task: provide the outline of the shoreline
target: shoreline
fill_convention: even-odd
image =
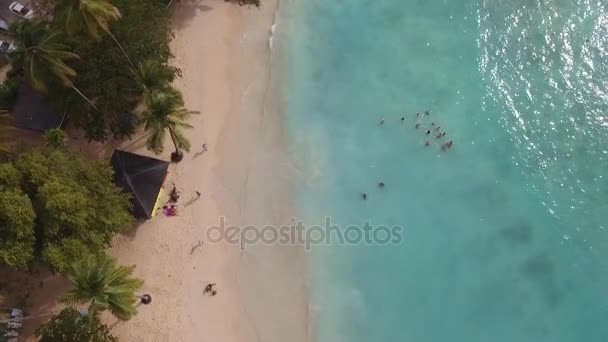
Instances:
[[[202,112],[190,120],[194,128],[186,132],[192,143],[192,149],[182,162],[171,167],[164,187],[170,187],[174,181],[187,203],[196,189],[203,193],[202,198],[183,208],[177,218],[156,217],[140,225],[133,236],[119,236],[110,252],[122,264],[136,264],[136,275],[146,281],[143,291],[153,295],[153,305],[139,307],[138,314],[130,321],[117,323],[112,330],[119,340],[130,341],[308,341],[308,308],[305,281],[306,256],[298,246],[257,246],[242,253],[237,246],[224,243],[204,243],[206,228],[218,223],[220,215],[235,224],[278,224],[293,215],[292,187],[281,166],[285,156],[285,134],[280,112],[268,113],[264,94],[269,86],[270,65],[268,39],[273,22],[275,2],[265,3],[261,8],[236,6],[220,0],[184,0],[174,6],[173,25],[175,37],[171,44],[174,59],[171,63],[183,70],[183,78],[176,80],[175,86],[183,92],[186,108]],[[203,296],[202,290],[208,282],[217,283],[218,295],[214,297]],[[203,143],[207,144],[208,152],[195,156]],[[276,182],[268,182],[269,171],[276,176]],[[200,248],[194,248],[200,239],[204,242]]]

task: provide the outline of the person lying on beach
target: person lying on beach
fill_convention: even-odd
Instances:
[[[208,145],[204,144],[202,146],[204,152],[207,152],[207,146]]]
[[[169,206],[165,205],[166,206],[163,206],[165,216],[176,216],[177,214],[177,207],[174,205]]]

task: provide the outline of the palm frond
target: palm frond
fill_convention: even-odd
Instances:
[[[114,260],[109,257],[105,256],[98,258],[92,256],[71,266],[68,270],[68,276],[74,287],[61,298],[64,303],[72,305],[86,303],[90,303],[93,310],[97,311],[106,310],[110,310],[118,319],[128,319],[136,312],[133,304],[135,299],[135,293],[143,284],[142,280],[131,277],[135,267],[117,266]]]

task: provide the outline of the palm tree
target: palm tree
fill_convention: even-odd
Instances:
[[[133,69],[132,70],[134,76],[137,81],[139,90],[144,93],[144,101],[155,93],[158,92],[171,92],[173,88],[169,86],[175,77],[175,73],[168,67],[154,60],[146,60],[143,62],[138,63],[138,67]]]
[[[60,0],[57,5],[56,11],[60,20],[64,25],[66,32],[70,35],[79,32],[85,32],[90,36],[96,39],[100,39],[100,30],[108,34],[123,53],[131,67],[135,68],[130,58],[120,43],[110,30],[109,24],[120,19],[121,15],[120,11],[108,0]]]
[[[45,82],[49,76],[57,78],[63,85],[72,89],[77,93],[94,108],[96,108],[92,101],[87,97],[74,85],[73,80],[76,76],[76,71],[66,64],[67,60],[79,59],[79,56],[66,50],[67,46],[58,42],[60,38],[58,33],[49,32],[48,26],[42,22],[34,23],[27,21],[21,21],[11,27],[10,32],[15,42],[15,50],[10,54],[14,68],[23,70],[26,78],[34,88],[42,92],[47,92],[47,86]]]
[[[177,91],[173,90],[168,92],[162,93],[157,92],[148,97],[146,103],[147,109],[141,113],[141,120],[144,124],[145,129],[149,134],[146,143],[147,148],[156,153],[161,153],[164,148],[163,143],[167,130],[175,147],[175,152],[172,153],[171,157],[174,162],[178,162],[182,159],[183,155],[179,148],[189,151],[190,147],[190,143],[182,131],[185,128],[193,127],[185,121],[192,115],[200,113],[196,111],[189,111],[183,107],[183,101],[180,94]]]
[[[109,310],[116,317],[121,320],[129,320],[136,312],[135,304],[136,298],[135,292],[143,285],[143,281],[139,279],[131,277],[134,270],[135,266],[117,266],[114,259],[105,255],[99,258],[91,257],[74,264],[68,269],[68,276],[74,287],[63,296],[62,301],[68,304],[78,304],[89,303],[89,311],[93,314],[98,311]]]

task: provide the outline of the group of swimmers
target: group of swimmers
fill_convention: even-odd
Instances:
[[[427,138],[424,144],[426,146],[430,146],[431,144],[430,138],[431,134],[435,135],[435,138],[438,139],[445,137],[446,133],[445,131],[441,132],[441,127],[432,122],[430,127],[427,128],[426,133]],[[447,151],[451,148],[453,144],[453,140],[443,143],[441,147],[443,151]],[[419,130],[421,126],[420,119],[421,115],[418,111],[416,114],[416,121],[415,128]],[[406,122],[406,118],[402,116],[400,120],[402,124]],[[380,118],[379,125],[384,125],[384,118]],[[426,110],[424,113],[425,116],[430,116],[430,111]]]
[[[425,142],[425,146],[430,146],[431,143],[429,139],[432,133],[436,137],[434,138],[439,139],[445,137],[446,133],[445,131],[441,132],[441,127],[432,122],[429,128],[427,128],[426,133],[427,138]],[[449,150],[453,145],[453,140],[448,141],[443,143],[441,147],[442,150],[445,151]],[[416,115],[416,121],[415,128],[419,130],[421,126],[420,119],[421,113],[420,115],[419,111]],[[364,200],[367,200],[369,194],[362,192],[360,197]],[[384,188],[385,183],[381,181],[377,184],[379,188]],[[384,118],[381,118],[378,124],[382,126],[385,122]],[[403,125],[407,119],[402,116],[400,120]],[[426,110],[424,113],[425,116],[430,116],[430,111]]]

